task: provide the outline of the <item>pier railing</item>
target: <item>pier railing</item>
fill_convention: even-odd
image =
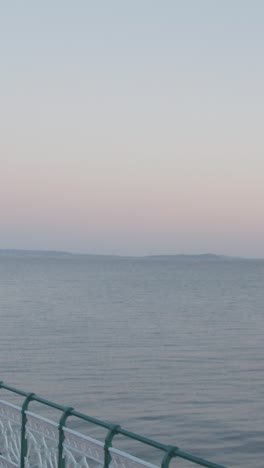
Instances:
[[[22,406],[18,406],[6,401],[0,400],[0,468],[92,468],[96,467],[107,468],[141,468],[145,467],[152,468],[168,468],[171,460],[175,458],[184,460],[193,464],[209,468],[225,468],[225,467],[187,453],[174,446],[163,444],[124,429],[118,425],[103,421],[83,414],[70,407],[66,407],[43,398],[33,393],[29,393],[12,387],[0,382],[0,388],[17,395],[24,397]],[[161,452],[161,463],[153,464],[131,455],[113,447],[114,437],[119,435],[157,449]],[[67,421],[71,416],[105,429],[107,433],[104,443],[71,429],[66,426]],[[58,423],[30,411],[29,406],[31,402],[37,402],[48,407],[60,411],[61,415]]]

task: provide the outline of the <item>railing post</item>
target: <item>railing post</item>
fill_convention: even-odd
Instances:
[[[65,437],[63,428],[65,425],[66,419],[70,416],[73,409],[72,407],[67,407],[63,413],[60,419],[58,427],[59,433],[58,453],[58,468],[64,468],[65,466],[65,460],[63,456],[63,444]]]
[[[25,464],[25,458],[27,455],[27,449],[26,428],[26,424],[27,420],[26,413],[25,413],[28,408],[29,403],[33,400],[35,395],[34,393],[30,393],[26,398],[22,406],[21,412],[22,416],[21,429],[21,440],[20,461],[20,468],[24,468]]]
[[[112,445],[112,442],[113,438],[118,432],[120,428],[120,425],[113,425],[108,432],[106,437],[105,440],[104,449],[105,453],[104,468],[109,468],[111,461],[111,455],[109,449]]]
[[[178,449],[178,447],[174,446],[168,446],[168,447],[162,460],[161,467],[162,468],[168,468],[171,460],[175,455],[175,451],[179,450]]]

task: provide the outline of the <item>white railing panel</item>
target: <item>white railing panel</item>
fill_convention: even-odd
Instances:
[[[29,411],[26,411],[27,422],[26,427],[26,436],[28,444],[27,455],[25,461],[25,468],[57,468],[58,462],[58,440],[59,442],[58,424],[50,420],[35,414]]]
[[[1,468],[19,466],[20,462],[21,433],[21,408],[15,405],[0,400],[0,453],[1,451],[0,466]]]
[[[58,424],[50,420],[29,411],[25,411],[27,421],[26,425],[27,455],[25,459],[25,468],[57,468],[58,462],[58,451],[59,435]],[[103,468],[105,455],[104,447],[104,443],[75,431],[68,428],[64,427],[63,457],[65,458],[65,464],[66,468]],[[19,468],[20,464],[21,436],[21,408],[15,405],[0,400],[0,468]],[[111,461],[110,468],[158,468],[157,466],[144,461],[120,450],[114,448],[110,448]]]
[[[104,463],[104,444],[99,441],[84,435],[76,431],[71,430],[67,428],[64,428],[64,432],[65,438],[63,446],[65,459],[66,459],[66,466],[70,468],[86,468],[99,467],[103,467]]]

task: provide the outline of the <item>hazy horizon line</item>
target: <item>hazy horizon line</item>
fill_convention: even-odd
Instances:
[[[238,255],[222,254],[211,252],[189,253],[168,253],[148,254],[144,254],[138,255],[132,254],[98,253],[76,252],[64,250],[48,249],[34,249],[12,248],[0,248],[0,254],[11,254],[22,253],[26,255],[35,254],[48,255],[75,256],[73,255],[79,256],[102,257],[132,258],[141,258],[170,257],[194,257],[226,259],[234,259],[257,260],[264,260],[263,257],[250,257]]]

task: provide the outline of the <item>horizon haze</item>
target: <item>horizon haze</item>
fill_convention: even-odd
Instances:
[[[101,254],[100,253],[94,254],[88,252],[72,251],[53,250],[31,249],[0,249],[0,255],[7,256],[19,255],[28,256],[73,256],[96,257],[117,258],[146,259],[160,258],[173,259],[192,258],[196,259],[229,260],[258,260],[262,261],[264,258],[254,257],[249,257],[233,256],[222,254],[218,254],[211,252],[202,252],[194,254],[184,253],[172,253],[168,254],[164,253],[151,254],[133,255],[121,255],[109,253]]]

